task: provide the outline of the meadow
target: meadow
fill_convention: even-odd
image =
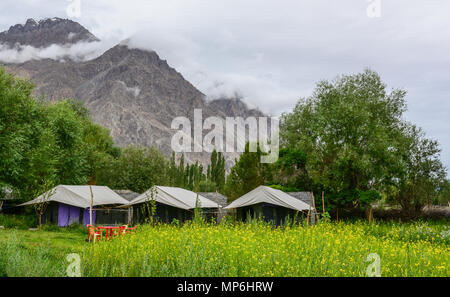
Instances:
[[[42,231],[32,231],[8,229],[0,230],[0,276],[65,276],[67,264],[66,255],[70,253],[80,254],[82,276],[267,276],[367,276],[367,267],[372,263],[367,259],[370,254],[379,254],[381,276],[450,276],[450,228],[446,222],[390,223],[357,221],[353,222],[323,223],[310,227],[293,226],[276,228],[259,222],[217,225],[201,223],[191,223],[180,226],[170,225],[142,226],[138,232],[97,243],[85,243],[86,231],[80,227],[70,229],[46,228]]]

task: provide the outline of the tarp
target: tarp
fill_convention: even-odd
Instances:
[[[79,223],[80,213],[80,208],[75,206],[67,205],[68,204],[59,203],[58,210],[58,225],[59,227],[63,227],[68,226],[74,223]]]
[[[154,191],[154,195],[153,199],[157,202],[178,208],[185,209],[187,210],[196,208],[197,193],[187,190],[181,188],[173,187],[155,186],[150,189],[133,200],[127,205],[134,205],[138,204],[143,203],[152,199],[151,192]],[[221,207],[216,203],[200,195],[198,195],[199,208],[217,208]]]
[[[48,202],[53,201],[63,203],[65,204],[82,208],[88,208],[91,204],[91,196],[90,187],[85,185],[78,186],[66,185],[60,185],[32,200],[22,204],[20,206],[36,204],[44,202],[46,198]],[[107,187],[103,186],[92,186],[93,198],[93,206],[101,205],[116,204],[124,205],[128,203],[128,201]],[[50,192],[53,193],[48,199],[46,195]]]
[[[242,196],[234,201],[224,209],[231,209],[253,205],[261,203],[267,203],[284,207],[300,211],[307,210],[311,209],[309,205],[299,200],[280,190],[274,189],[270,187],[264,186],[260,186]]]

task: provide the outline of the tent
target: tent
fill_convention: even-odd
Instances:
[[[56,223],[62,227],[81,222],[85,224],[89,223],[89,209],[91,205],[91,193],[90,186],[82,185],[78,186],[66,185],[60,185],[28,202],[21,204],[21,206],[31,205],[49,201],[49,204],[43,218],[44,223]],[[98,224],[127,223],[126,212],[117,216],[112,215],[110,209],[104,211],[100,211],[99,206],[112,205],[122,205],[129,202],[107,187],[103,186],[91,186],[93,195],[93,206],[96,207],[93,212],[93,221]]]
[[[267,221],[272,221],[279,225],[288,215],[292,219],[296,212],[301,211],[306,211],[311,210],[312,206],[280,190],[265,186],[260,186],[237,199],[224,209],[237,209],[238,218],[245,219],[247,215],[254,217],[262,217]]]
[[[145,208],[143,207],[144,203],[153,200],[155,201],[156,209],[156,214],[160,221],[171,223],[175,219],[182,221],[192,218],[193,209],[200,208],[206,213],[211,209],[215,209],[220,208],[220,205],[196,193],[185,189],[174,187],[154,186],[127,204],[127,206],[133,206],[133,217],[136,222],[143,222]]]
[[[199,192],[199,196],[200,195],[212,201],[214,201],[218,203],[222,208],[218,209],[217,214],[217,223],[220,223],[223,219],[228,213],[228,211],[224,209],[228,204],[228,198],[224,195],[220,193],[216,192]]]

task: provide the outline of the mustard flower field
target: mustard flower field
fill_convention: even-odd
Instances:
[[[324,223],[307,227],[296,226],[277,228],[261,223],[215,225],[190,223],[182,226],[169,225],[141,226],[135,234],[126,234],[108,241],[93,243],[85,242],[87,234],[85,229],[36,231],[12,230],[0,230],[0,276],[66,276],[68,264],[67,255],[75,252],[80,258],[81,276],[273,276],[380,276],[384,277],[397,276],[450,276],[450,229],[447,223],[418,222],[412,223],[369,223],[361,221],[352,223]]]

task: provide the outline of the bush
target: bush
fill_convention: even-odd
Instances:
[[[4,226],[6,228],[11,228],[24,229],[35,228],[37,225],[37,220],[35,216],[29,215],[10,215],[0,214],[0,226]]]

